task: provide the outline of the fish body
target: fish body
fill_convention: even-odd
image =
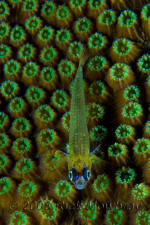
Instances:
[[[84,90],[83,71],[83,67],[88,57],[89,56],[83,56],[80,61],[79,64],[74,81],[72,89],[71,103],[70,114],[70,119],[69,140],[69,153],[67,156],[69,175],[70,180],[72,181],[77,189],[84,189],[91,175],[91,170],[92,162],[94,158],[95,154],[90,154],[90,143],[88,129],[87,125],[86,110],[85,99]]]

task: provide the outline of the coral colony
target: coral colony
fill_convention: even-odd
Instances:
[[[150,225],[150,0],[144,0],[0,0],[0,225],[124,225]]]

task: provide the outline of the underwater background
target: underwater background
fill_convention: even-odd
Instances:
[[[0,225],[60,225],[76,225],[150,225],[150,77],[150,0],[77,0],[56,1],[32,0],[1,0],[0,5]],[[98,162],[93,163],[92,176],[85,189],[79,191],[69,182],[67,163],[64,156],[64,152],[69,152],[68,144],[69,136],[71,89],[81,56],[87,49],[89,53],[89,57],[84,67],[84,85],[87,113],[87,120],[91,147],[91,151],[97,147],[96,154],[99,158]]]

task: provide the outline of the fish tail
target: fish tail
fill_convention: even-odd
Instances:
[[[80,59],[79,63],[80,64],[78,65],[83,67],[84,66],[86,62],[89,57],[89,53],[86,49],[86,51],[83,51],[83,52]]]

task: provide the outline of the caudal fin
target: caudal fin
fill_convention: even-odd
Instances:
[[[85,50],[82,54],[79,62],[79,66],[82,66],[83,67],[89,57],[89,53],[88,50]]]

